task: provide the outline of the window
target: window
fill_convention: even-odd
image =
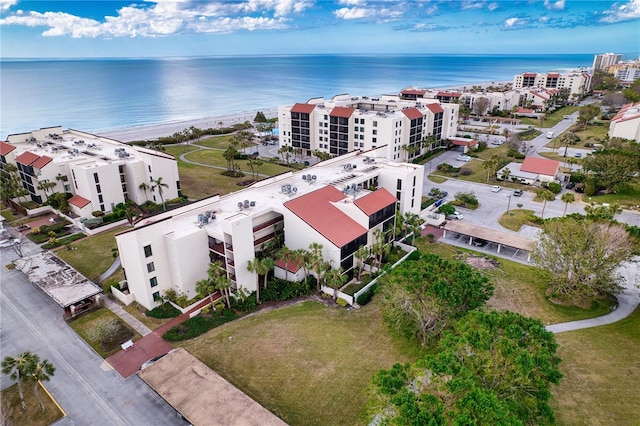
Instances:
[[[158,285],[157,279],[156,277],[152,277],[150,280],[150,285],[152,288]]]
[[[103,197],[102,194],[98,194],[98,198],[100,203],[101,203],[105,202],[103,201]]]
[[[160,292],[154,292],[152,296],[153,296],[153,300],[156,301],[160,301]]]
[[[152,172],[151,167],[149,164],[148,169],[149,173],[151,173]]]
[[[145,257],[149,257],[152,256],[152,250],[150,245],[148,245],[144,247],[144,248]]]
[[[99,180],[98,173],[95,173],[93,174],[95,183],[99,183]]]
[[[374,129],[373,131],[373,135],[377,135],[377,130]]]
[[[378,123],[377,121],[373,121],[373,127],[377,127]]]
[[[154,271],[155,269],[154,263],[152,262],[151,262],[147,264],[147,271],[150,273]]]

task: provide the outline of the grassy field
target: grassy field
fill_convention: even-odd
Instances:
[[[155,330],[161,326],[172,320],[172,318],[160,319],[146,316],[138,307],[137,302],[135,302],[128,306],[124,306],[123,309],[134,317],[150,329]],[[143,310],[145,309],[140,306]]]
[[[58,256],[92,281],[96,281],[109,267],[114,261],[112,249],[117,248],[114,235],[117,233],[129,228],[129,225],[116,228],[109,231],[98,234],[84,240],[72,243],[72,247],[76,249],[69,251],[63,247],[55,252]]]
[[[487,275],[491,277],[495,288],[494,295],[488,303],[489,307],[498,310],[508,310],[541,320],[545,324],[552,324],[600,316],[609,312],[611,308],[606,304],[595,304],[589,309],[582,309],[557,305],[549,302],[545,295],[546,283],[543,277],[531,266],[496,257],[488,256],[499,261],[500,267],[492,270],[485,271]],[[435,253],[446,258],[460,258],[476,252],[445,244],[430,244],[424,239],[419,239],[416,244],[420,250]]]
[[[640,357],[637,352],[640,345],[640,310],[636,310],[634,315],[617,323],[594,328],[556,334],[556,339],[559,344],[559,355],[562,359],[561,370],[564,376],[560,384],[553,392],[554,398],[552,404],[559,424],[568,426],[595,425],[636,426],[640,424]]]
[[[291,425],[352,425],[364,423],[361,414],[367,401],[367,388],[373,375],[381,368],[388,368],[396,362],[413,361],[420,355],[420,345],[391,337],[381,318],[378,306],[374,301],[360,309],[348,310],[315,302],[307,302],[234,321],[211,331],[201,337],[182,344],[187,350]]]
[[[45,412],[41,411],[38,400],[35,395],[33,382],[27,382],[22,384],[24,397],[27,408],[24,412],[21,408],[18,387],[16,383],[4,389],[0,393],[1,405],[0,410],[3,420],[2,425],[31,426],[47,426],[64,417],[64,414],[59,408],[44,389],[41,386],[38,393],[45,407]],[[6,417],[7,423],[4,422]]]
[[[532,210],[515,208],[510,210],[509,214],[505,213],[498,219],[498,223],[505,228],[514,231],[519,231],[523,224],[528,224],[532,225],[528,220],[531,214],[535,212]]]

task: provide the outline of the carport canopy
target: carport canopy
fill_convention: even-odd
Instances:
[[[445,231],[449,231],[488,241],[526,251],[530,253],[534,249],[536,242],[535,240],[513,234],[503,232],[488,228],[481,227],[476,225],[458,221],[449,221],[444,226]]]
[[[139,376],[163,398],[189,421],[195,426],[233,425],[252,426],[286,426],[286,423],[230,383],[181,347],[173,350],[147,368],[140,371]]]

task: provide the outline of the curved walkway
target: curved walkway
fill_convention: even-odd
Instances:
[[[614,323],[623,319],[631,315],[637,309],[640,304],[640,263],[640,259],[635,259],[635,261],[624,264],[620,271],[625,280],[623,286],[624,288],[616,297],[618,304],[611,313],[599,317],[547,326],[546,329],[554,333],[584,329]]]

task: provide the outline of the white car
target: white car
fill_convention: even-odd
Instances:
[[[456,219],[460,220],[464,218],[464,216],[460,213],[457,211],[453,211],[455,212],[446,216],[447,219]]]
[[[0,248],[5,248],[10,247],[14,245],[16,245],[20,243],[20,239],[6,239],[1,241],[0,242]]]
[[[502,190],[501,186],[495,185],[491,187],[491,191],[496,193]]]
[[[456,160],[460,161],[467,162],[471,160],[471,157],[467,155],[458,155],[456,158]]]

